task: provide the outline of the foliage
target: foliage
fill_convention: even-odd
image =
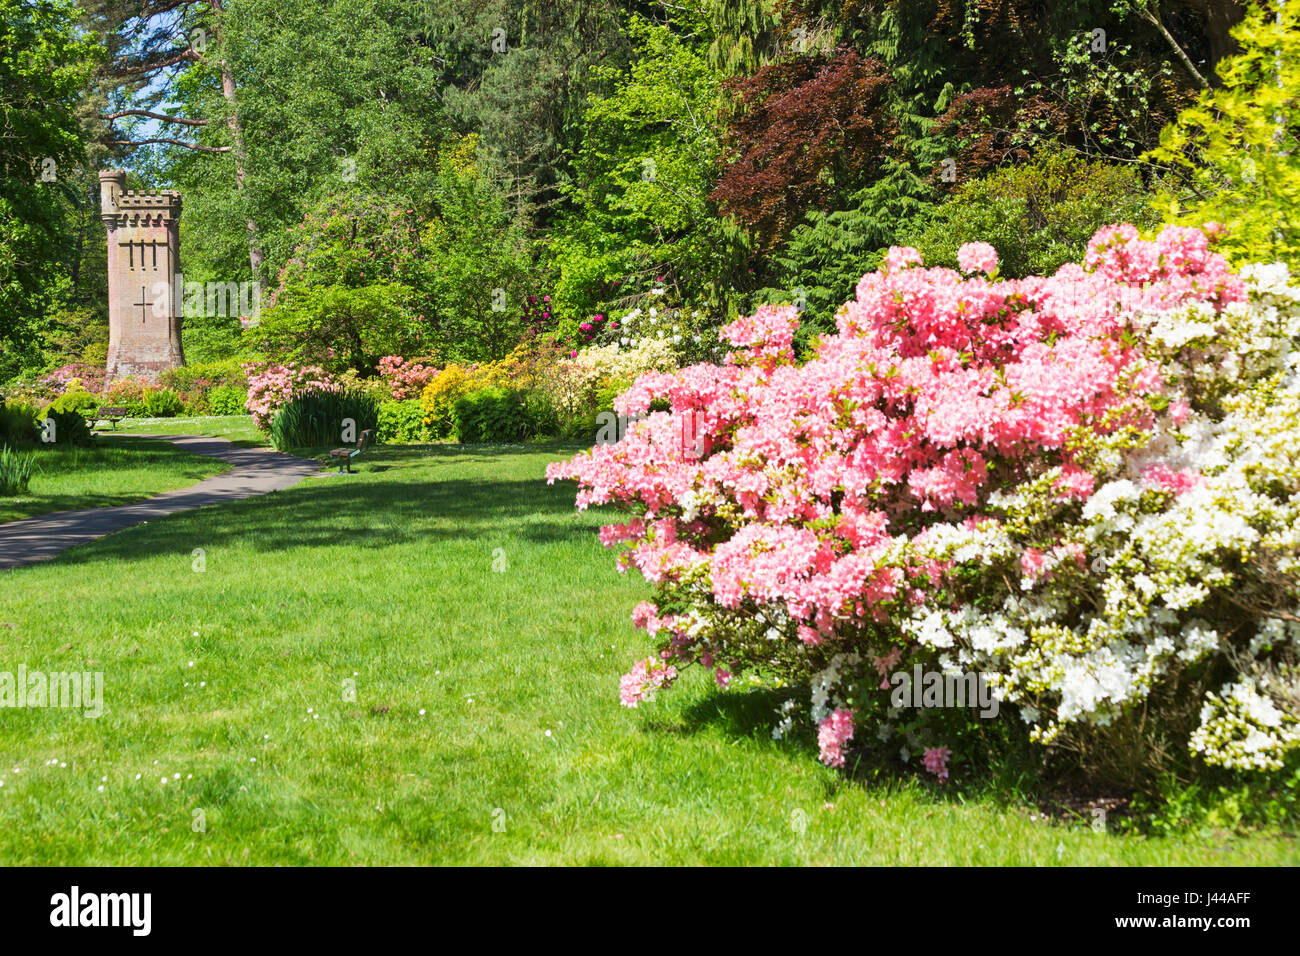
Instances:
[[[440,356],[453,361],[493,361],[506,356],[523,331],[522,305],[526,290],[534,284],[531,256],[522,226],[512,216],[500,183],[476,166],[458,164],[453,160],[445,163],[437,179],[438,215],[429,222],[421,237],[426,269],[423,285],[430,298],[429,344]]]
[[[248,346],[293,364],[318,364],[336,374],[348,368],[371,374],[382,356],[419,350],[429,342],[419,296],[414,287],[420,275],[419,217],[391,201],[355,192],[333,197],[311,209],[295,231],[298,241],[259,324],[247,333]]]
[[[1034,741],[1073,751],[1099,777],[1141,787],[1159,771],[1191,772],[1192,759],[1236,769],[1274,768],[1300,741],[1300,703],[1292,687],[1300,570],[1295,560],[1300,480],[1290,438],[1300,407],[1300,294],[1279,265],[1236,277],[1198,231],[1168,227],[1149,243],[1129,226],[1101,230],[1090,242],[1084,262],[1048,278],[996,281],[997,254],[982,242],[958,251],[967,279],[948,269],[922,269],[916,249],[892,248],[881,272],[868,274],[808,363],[793,363],[794,309],[765,308],[723,330],[735,349],[726,364],[644,375],[615,405],[623,414],[646,414],[621,441],[548,468],[548,479],[577,478],[579,507],[616,502],[634,512],[631,522],[602,529],[602,542],[634,544],[621,559],[657,586],[657,603],[638,606],[632,620],[659,639],[660,654],[638,664],[623,680],[622,700],[632,706],[697,662],[724,685],[749,668],[809,691],[823,761],[844,766],[851,741],[903,739],[902,759],[925,750],[924,769],[945,781],[949,764],[976,760],[982,738],[977,717],[943,708],[899,715],[893,695],[911,670],[981,675]]]
[[[425,388],[420,399],[425,422],[434,438],[450,437],[454,432],[454,407],[457,399],[468,392],[500,383],[504,377],[496,366],[473,366],[465,367],[452,363],[440,371]]]
[[[28,404],[9,401],[0,403],[0,443],[12,443],[34,441],[38,435],[36,423],[37,407]]]
[[[74,388],[65,392],[48,406],[47,411],[63,412],[68,411],[84,414],[98,408],[101,402],[98,397],[82,389]]]
[[[211,414],[220,416],[245,414],[248,397],[248,390],[241,386],[230,384],[214,386],[207,394]]]
[[[1122,221],[1149,228],[1158,222],[1139,175],[1133,168],[1084,159],[1063,149],[1046,149],[1025,163],[1009,166],[958,187],[949,200],[901,238],[903,243],[917,247],[929,265],[957,268],[957,250],[967,242],[988,241],[999,250],[1000,274],[1011,279],[1035,275],[1052,275],[1061,265],[1081,259],[1089,239],[1103,226]]]
[[[100,51],[99,43],[78,28],[78,10],[70,0],[34,3],[29,0],[0,0],[0,128],[6,132],[0,143],[0,381],[5,381],[38,361],[42,320],[59,285],[65,281],[60,268],[61,252],[71,237],[61,210],[72,171],[83,156],[84,137],[76,115],[77,98]]]
[[[452,411],[452,428],[457,441],[461,443],[504,443],[521,441],[533,431],[536,426],[530,420],[525,393],[519,390],[497,386],[477,389],[456,397]]]
[[[379,404],[376,436],[378,441],[385,443],[398,443],[425,442],[431,440],[430,428],[424,423],[424,411],[419,399],[385,401]]]
[[[742,231],[718,217],[708,197],[714,186],[716,162],[721,152],[718,116],[722,77],[703,51],[687,39],[693,27],[675,22],[687,9],[677,8],[667,23],[654,23],[636,15],[628,19],[626,32],[634,51],[629,64],[605,64],[592,72],[601,84],[589,94],[582,119],[580,145],[574,150],[572,182],[563,188],[571,208],[545,239],[545,251],[555,272],[554,295],[558,312],[582,321],[627,311],[656,286],[671,285],[679,295],[703,302],[712,311],[724,310],[742,276],[749,243]]]
[[[163,371],[158,378],[159,384],[183,394],[220,385],[247,386],[247,375],[238,359],[225,359],[208,362],[193,362]]]
[[[391,390],[387,381],[379,377],[362,378],[355,370],[349,369],[338,377],[337,381],[340,387],[345,391],[365,394],[377,403],[391,401]]]
[[[41,439],[42,444],[77,445],[89,445],[93,439],[91,430],[85,418],[75,410],[62,410],[48,407],[40,413]]]
[[[175,392],[190,415],[209,415],[242,414],[247,394],[247,376],[237,359],[224,359],[208,362],[192,363],[166,370],[159,375],[158,383]],[[145,396],[142,391],[137,398],[142,402]]]
[[[296,394],[276,412],[270,424],[269,433],[275,447],[280,450],[329,446],[354,443],[363,431],[377,428],[379,407],[371,397],[362,394],[334,391],[310,390]]]
[[[752,77],[728,82],[738,104],[736,113],[729,120],[724,165],[713,195],[723,213],[731,215],[759,234],[762,248],[767,251],[795,225],[806,207],[823,202],[835,187],[845,188],[856,184],[884,160],[887,147],[898,131],[894,120],[880,108],[892,81],[881,62],[864,58],[853,48],[840,48],[831,57],[817,57],[772,64],[761,69]]]
[[[934,191],[917,173],[911,164],[889,159],[880,169],[875,180],[847,197],[830,211],[811,209],[767,267],[772,285],[755,293],[756,302],[794,304],[801,310],[801,323],[796,335],[796,347],[803,350],[815,335],[834,330],[834,311],[850,296],[861,276],[879,263],[881,249],[895,243],[900,232],[925,213]]]
[[[142,409],[144,416],[152,418],[162,418],[173,417],[185,411],[185,404],[177,393],[167,388],[146,388],[142,397]]]
[[[226,6],[217,23],[206,23],[207,54],[183,68],[171,86],[175,114],[207,121],[203,127],[186,130],[198,145],[218,149],[233,146],[232,123],[242,130],[241,149],[217,154],[173,148],[159,150],[162,170],[185,195],[186,219],[205,228],[189,228],[185,239],[187,279],[233,281],[252,279],[274,289],[281,269],[294,258],[302,237],[303,203],[319,210],[331,194],[353,189],[357,194],[383,193],[404,210],[428,190],[432,176],[428,160],[447,130],[443,106],[444,64],[427,44],[416,41],[425,23],[422,5],[390,0],[304,0],[290,9],[272,0],[243,0]],[[265,260],[250,274],[250,247],[255,245]],[[212,329],[206,352],[218,352],[220,329]],[[239,329],[227,324],[225,332],[233,343]]]
[[[1222,87],[1205,93],[1162,132],[1159,146],[1148,156],[1186,171],[1181,183],[1166,190],[1158,206],[1174,222],[1199,225],[1216,223],[1226,229],[1221,248],[1236,262],[1285,262],[1300,270],[1300,111],[1296,111],[1300,88],[1300,8],[1278,5],[1275,10],[1256,5],[1233,32],[1242,52],[1219,63]]]
[[[145,391],[149,388],[148,383],[130,376],[113,381],[108,387],[104,394],[101,404],[109,407],[120,407],[126,409],[129,416],[134,417],[143,415]]]
[[[29,489],[35,458],[35,453],[23,453],[12,450],[8,445],[0,446],[0,496],[16,496],[25,494]]]

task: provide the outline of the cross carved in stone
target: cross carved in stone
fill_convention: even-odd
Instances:
[[[147,299],[146,292],[146,288],[141,285],[141,302],[133,304],[142,308],[142,324],[147,323],[148,316],[146,310],[153,304]]]

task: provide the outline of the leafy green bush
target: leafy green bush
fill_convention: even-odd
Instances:
[[[80,389],[73,389],[53,401],[49,407],[61,412],[70,411],[83,414],[97,410],[101,403],[99,398],[87,391]]]
[[[185,406],[180,396],[170,389],[166,388],[148,389],[144,392],[143,401],[143,412],[146,417],[157,418],[173,417],[185,411]]]
[[[377,441],[390,443],[425,442],[432,440],[431,429],[424,423],[422,403],[419,398],[402,401],[388,401],[380,403],[378,414]]]
[[[755,292],[753,301],[773,304],[794,303],[803,309],[794,344],[802,355],[813,337],[835,332],[835,312],[852,294],[863,274],[877,267],[883,251],[931,208],[931,191],[910,166],[890,160],[881,167],[877,180],[848,196],[839,207],[830,211],[809,208],[803,221],[793,229],[786,245],[774,252],[769,268],[773,271],[771,286]],[[716,334],[709,345],[716,345]]]
[[[8,446],[0,447],[0,496],[12,496],[25,494],[29,487],[35,455],[31,453],[22,454],[12,451]]]
[[[158,378],[159,384],[180,393],[187,393],[197,388],[202,388],[206,385],[213,388],[224,385],[247,386],[247,377],[239,359],[224,360],[190,364],[162,371]]]
[[[28,404],[11,402],[0,405],[0,442],[10,443],[32,441],[37,438],[37,428],[36,424],[37,408]]]
[[[377,403],[370,397],[362,394],[312,391],[291,399],[272,419],[270,432],[273,443],[277,449],[320,447],[339,444],[355,440],[363,430],[377,429],[379,410]],[[346,424],[350,420],[354,429],[349,433],[345,433]]]
[[[521,390],[499,387],[490,387],[469,392],[456,399],[452,413],[453,431],[459,443],[497,443],[521,441],[535,431],[535,423],[530,419],[527,394]]]
[[[197,390],[186,395],[178,396],[182,402],[185,415],[192,416],[204,416],[213,414],[210,399],[210,392],[203,390]]]
[[[214,415],[234,415],[247,414],[246,404],[248,395],[246,388],[236,385],[217,385],[208,392],[207,397],[210,407],[210,413]]]
[[[235,359],[228,359],[187,365],[165,370],[158,376],[158,384],[176,393],[182,404],[186,413],[193,415],[224,414],[236,414],[242,411],[242,400],[238,411],[231,412],[214,412],[212,394],[216,389],[247,389],[247,375],[239,361]],[[154,414],[143,408],[144,395],[143,391],[139,397],[141,404],[138,414]],[[231,403],[228,396],[223,402],[223,407],[229,407]]]
[[[92,440],[91,430],[85,418],[79,412],[68,410],[56,410],[52,404],[42,412],[38,424],[41,429],[41,440],[48,443],[66,445],[83,445],[90,444]]]
[[[1088,241],[1101,226],[1127,221],[1141,228],[1157,225],[1159,219],[1135,169],[1097,161],[1086,161],[1057,148],[1040,152],[1030,163],[998,170],[964,185],[919,228],[903,235],[897,244],[919,248],[926,266],[958,267],[957,251],[965,242],[982,241],[992,244],[1000,255],[1000,274],[1006,278],[1053,274],[1063,264],[1081,259]]]

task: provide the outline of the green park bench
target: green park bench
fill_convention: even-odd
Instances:
[[[128,417],[128,410],[123,407],[101,407],[87,416],[92,427],[96,427],[100,421],[108,421],[116,430],[116,424]]]
[[[329,455],[340,460],[339,473],[351,473],[350,465],[352,460],[362,454],[374,445],[375,437],[375,429],[368,429],[362,431],[354,447],[345,447],[333,449]]]

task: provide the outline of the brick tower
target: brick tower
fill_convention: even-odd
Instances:
[[[107,361],[107,382],[128,376],[154,380],[160,372],[184,364],[181,340],[181,316],[176,306],[177,290],[172,287],[179,269],[178,255],[181,202],[179,192],[140,193],[125,190],[125,171],[108,169],[99,173],[101,189],[101,217],[107,228],[108,297],[110,334]]]

